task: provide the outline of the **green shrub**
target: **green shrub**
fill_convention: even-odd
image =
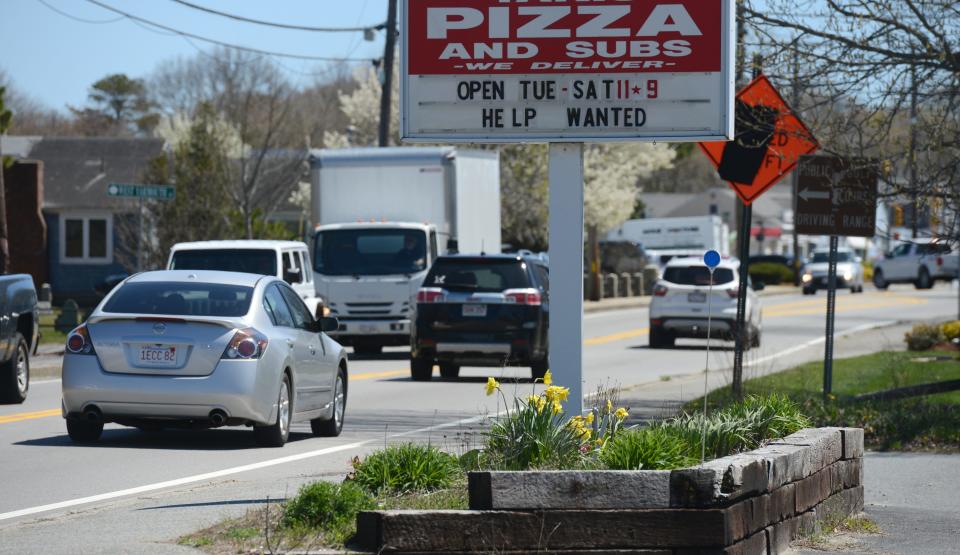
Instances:
[[[695,446],[682,434],[678,433],[676,429],[668,426],[656,425],[646,428],[635,428],[626,430],[616,435],[601,452],[599,458],[601,463],[607,468],[613,470],[666,470],[691,466],[699,461],[699,444]]]
[[[298,493],[284,508],[283,525],[287,527],[307,527],[321,531],[336,543],[343,543],[355,533],[356,516],[360,511],[376,509],[376,503],[374,497],[360,486],[351,482],[335,483],[320,481],[302,487]]]
[[[949,322],[947,322],[941,325],[941,334],[946,341],[953,342],[960,340],[960,320]]]
[[[748,273],[753,281],[758,281],[767,284],[775,285],[783,283],[793,283],[794,277],[794,272],[788,267],[781,264],[768,262],[751,264],[748,269]]]
[[[924,351],[929,350],[935,345],[944,341],[944,337],[939,326],[921,324],[914,325],[913,329],[905,334],[905,341],[910,351]]]
[[[443,452],[432,446],[408,443],[389,447],[373,453],[361,461],[354,462],[354,471],[350,479],[373,493],[401,494],[415,492],[423,492],[449,488],[462,474],[457,459],[453,456]]]

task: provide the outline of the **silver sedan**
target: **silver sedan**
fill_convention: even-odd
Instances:
[[[70,438],[80,443],[98,440],[107,421],[148,430],[184,426],[198,428],[243,425],[252,426],[258,445],[281,447],[288,439],[291,422],[309,421],[314,435],[335,436],[342,430],[347,396],[347,358],[343,348],[324,333],[337,328],[337,320],[329,317],[316,322],[305,304],[286,283],[274,277],[240,273],[205,271],[162,271],[137,274],[120,283],[96,308],[85,323],[68,334],[62,381],[63,412]]]

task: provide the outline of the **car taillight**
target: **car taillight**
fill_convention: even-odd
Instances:
[[[936,260],[937,267],[938,266],[942,266],[944,262],[944,261],[943,257],[938,257]]]
[[[668,292],[670,290],[665,286],[661,284],[657,284],[654,288],[653,293],[654,296],[661,297],[665,296]]]
[[[538,290],[530,288],[531,289],[513,289],[504,291],[504,295],[506,302],[520,305],[533,306],[540,306],[542,302],[542,298],[540,293]]]
[[[268,340],[263,334],[252,328],[247,328],[236,332],[222,355],[221,359],[258,359],[265,351],[268,344]]]
[[[73,354],[91,355],[95,353],[93,345],[90,339],[88,330],[86,325],[81,325],[72,331],[68,336],[66,344],[66,350]]]
[[[731,299],[733,299],[737,298],[739,294],[738,289],[727,289],[726,291],[728,295]]]
[[[417,294],[417,303],[434,303],[443,302],[445,295],[445,291],[441,288],[426,287],[420,289]]]

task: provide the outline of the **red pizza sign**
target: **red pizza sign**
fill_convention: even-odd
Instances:
[[[403,134],[406,139],[508,142],[555,140],[725,140],[732,137],[733,0],[404,0],[402,8]]]

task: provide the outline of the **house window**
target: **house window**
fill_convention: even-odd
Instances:
[[[111,231],[112,227],[112,215],[106,214],[79,215],[74,214],[67,214],[62,217],[61,236],[61,263],[88,264],[88,263],[105,264],[112,263],[113,244]]]

